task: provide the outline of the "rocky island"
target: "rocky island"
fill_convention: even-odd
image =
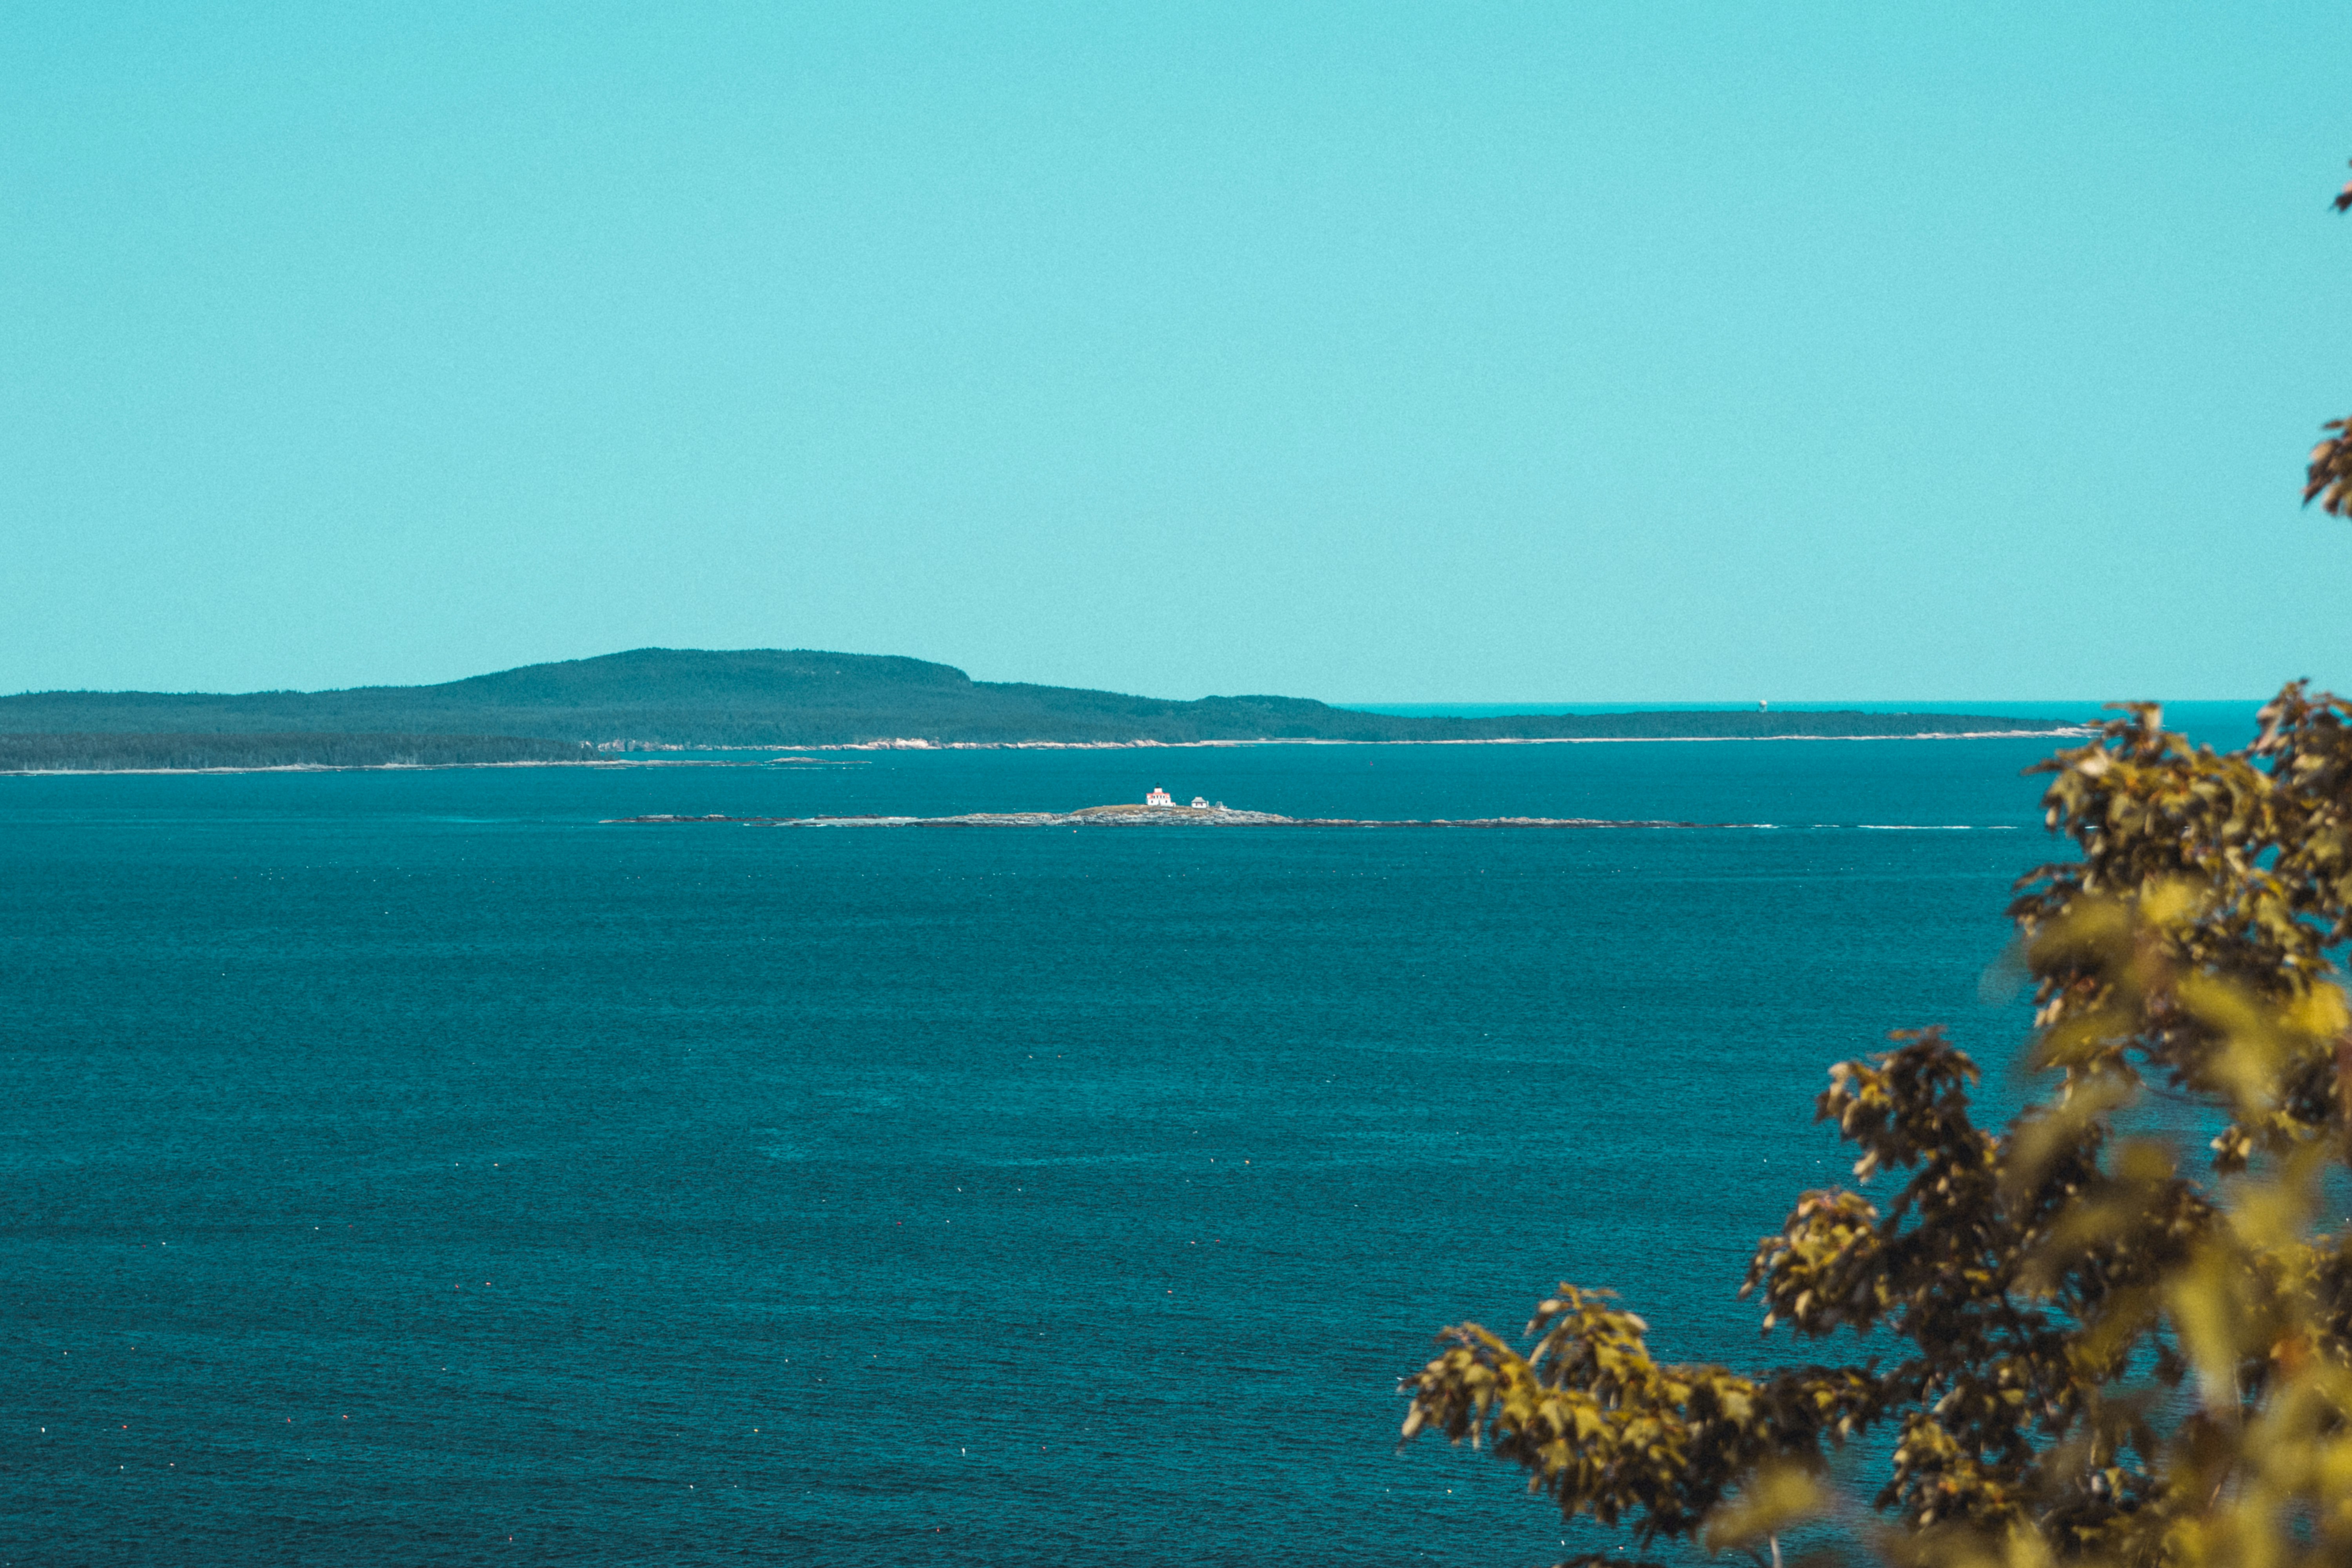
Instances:
[[[605,820],[604,826],[739,826],[801,828],[915,827],[1258,826],[1391,828],[1675,828],[1736,827],[1754,825],[1677,821],[1529,817],[1401,820],[1305,818],[1224,807],[1149,804],[1097,805],[1067,812],[979,813],[933,817],[874,815],[797,817],[651,815]]]

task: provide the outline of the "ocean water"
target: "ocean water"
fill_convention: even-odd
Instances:
[[[1991,698],[1977,701],[1920,700],[1896,702],[1844,700],[1775,701],[1770,707],[1782,711],[1855,710],[1872,712],[1959,713],[2094,724],[2116,716],[2104,700],[2017,701]],[[1596,703],[1564,700],[1497,703],[1339,703],[1334,705],[1357,710],[1410,716],[1488,717],[1534,713],[1744,710],[1749,703],[1739,700]],[[2228,745],[2241,744],[2259,728],[2256,716],[2264,700],[2169,701],[2162,703],[2168,726],[2200,736],[2228,735]]]
[[[1825,1068],[1902,1026],[1945,1023],[1990,1066],[1988,1097],[2005,1103],[2026,1010],[1986,983],[2011,879],[2055,856],[2022,769],[2049,746],[2007,740],[880,754],[838,766],[0,778],[0,1562],[17,1563],[1539,1563],[1620,1538],[1565,1529],[1499,1465],[1424,1438],[1399,1451],[1396,1383],[1462,1318],[1515,1331],[1556,1280],[1617,1287],[1674,1356],[1796,1357],[1733,1297],[1753,1240],[1843,1163],[1809,1115]],[[607,826],[628,814],[1002,811],[1137,799],[1151,785],[1297,816],[1667,817],[1773,826],[1683,830],[837,829]]]

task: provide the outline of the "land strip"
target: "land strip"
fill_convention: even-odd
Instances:
[[[0,733],[0,773],[234,772],[381,767],[419,767],[593,762],[597,753],[578,743],[502,735],[461,734],[292,732],[55,732],[47,733]]]
[[[1515,816],[1469,819],[1426,819],[1397,820],[1292,817],[1270,813],[1231,809],[1108,805],[1067,812],[980,813],[932,817],[874,815],[801,817],[651,815],[605,820],[605,825],[672,826],[724,825],[801,828],[910,827],[1255,826],[1385,828],[1719,828],[1750,826],[1757,825],[1647,819],[1598,819]]]
[[[0,697],[0,733],[210,737],[369,736],[536,737],[535,746],[591,745],[610,752],[841,746],[906,749],[1260,742],[1472,742],[1576,740],[1830,738],[2080,734],[2080,723],[1978,714],[1744,710],[1648,711],[1592,710],[1462,717],[1385,715],[1286,696],[1245,695],[1173,700],[1025,683],[974,681],[961,668],[915,659],[808,650],[644,650],[534,666],[429,686],[247,693],[50,691]]]

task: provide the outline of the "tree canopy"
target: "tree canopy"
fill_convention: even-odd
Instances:
[[[1889,1561],[1943,1564],[2313,1564],[2352,1561],[2352,1229],[2318,1223],[2323,1186],[2352,1150],[2352,1018],[2334,957],[2352,933],[2352,705],[2293,682],[2262,710],[2260,736],[2242,752],[2218,753],[2164,729],[2158,707],[2130,704],[2091,742],[2044,763],[2046,822],[2080,853],[2023,877],[2010,911],[2037,1006],[2029,1061],[2047,1089],[2003,1130],[1979,1126],[1971,1107],[1978,1067],[1937,1029],[1896,1033],[1891,1051],[1832,1067],[1816,1110],[1855,1152],[1855,1184],[1891,1184],[1884,1199],[1844,1186],[1801,1194],[1780,1230],[1759,1240],[1742,1290],[1801,1345],[1850,1331],[1878,1355],[1744,1373],[1719,1365],[1660,1363],[1646,1348],[1647,1324],[1605,1292],[1565,1285],[1538,1306],[1520,1347],[1474,1322],[1444,1331],[1439,1355],[1406,1380],[1405,1438],[1429,1429],[1488,1448],[1570,1518],[1779,1559],[1779,1534],[1809,1518],[1834,1517]],[[1891,1441],[1885,1483],[1866,1508],[1826,1483],[1832,1457],[1871,1431]],[[2312,460],[2306,498],[2337,514],[2352,509],[2352,422],[2337,421]]]
[[[2339,516],[2352,514],[2352,419],[2337,419],[2324,425],[2322,441],[2313,449],[2308,461],[2304,500],[2306,505],[2317,499],[2325,511]],[[2352,209],[2352,183],[2347,183],[2333,200],[2334,210],[2340,214]]]

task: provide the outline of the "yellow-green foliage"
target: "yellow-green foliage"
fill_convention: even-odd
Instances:
[[[1474,1323],[1445,1330],[1444,1352],[1406,1382],[1406,1438],[1427,1427],[1492,1449],[1568,1515],[1779,1561],[1783,1529],[1831,1515],[1884,1560],[1927,1568],[2039,1568],[2063,1563],[2140,1568],[2302,1568],[2352,1563],[2352,1228],[2317,1225],[2322,1176],[2352,1155],[2352,1018],[2331,955],[2352,933],[2352,707],[2294,684],[2263,710],[2261,737],[2244,753],[2219,755],[2165,731],[2152,704],[2044,764],[2048,825],[2075,839],[2082,858],[2028,874],[2011,910],[2038,1005],[2031,1066],[2049,1075],[2048,1091],[2000,1135],[1973,1124],[1967,1097],[1978,1069],[1936,1030],[1896,1035],[1895,1051],[1833,1068],[1816,1112],[1858,1150],[1854,1178],[1901,1177],[1884,1210],[1853,1190],[1804,1193],[1780,1233],[1760,1239],[1743,1291],[1761,1295],[1766,1325],[1813,1342],[1850,1330],[1883,1353],[1859,1364],[1801,1366],[1751,1378],[1717,1366],[1660,1365],[1647,1352],[1643,1321],[1570,1286],[1538,1307],[1527,1352]],[[1832,1452],[1872,1427],[1893,1433],[1890,1473],[1868,1510],[1823,1484]],[[2305,501],[2352,515],[2352,422],[2336,421],[2310,460]],[[2151,1131],[2150,1096],[2202,1107],[2222,1128],[2203,1151]]]
[[[1895,1352],[1859,1364],[1800,1366],[1760,1376],[1653,1360],[1642,1320],[1570,1286],[1538,1307],[1525,1352],[1475,1323],[1446,1331],[1444,1351],[1408,1382],[1407,1437],[1426,1427],[1490,1447],[1570,1516],[1765,1553],[1781,1527],[1821,1512],[1858,1509],[1818,1483],[1832,1452],[1872,1426],[1895,1437],[1876,1523],[1855,1522],[1891,1560],[1937,1563],[2298,1564],[2352,1562],[2352,1237],[2314,1228],[2319,1181],[2346,1153],[2352,1020],[2326,955],[2351,926],[2352,709],[2296,687],[2271,704],[2249,755],[2217,755],[2166,732],[2149,707],[2047,764],[2051,823],[2078,841],[2083,858],[2031,873],[2011,910],[2039,1005],[2032,1065],[2052,1076],[2049,1091],[1999,1135],[1974,1125],[1967,1096],[1978,1069],[1937,1030],[1899,1036],[1890,1053],[1834,1067],[1816,1112],[1856,1149],[1855,1179],[1901,1178],[1884,1209],[1851,1189],[1804,1193],[1780,1232],[1761,1239],[1747,1279],[1774,1326],[1811,1341],[1850,1330]],[[2224,1128],[2196,1158],[2141,1125],[2150,1089],[2213,1108]]]

